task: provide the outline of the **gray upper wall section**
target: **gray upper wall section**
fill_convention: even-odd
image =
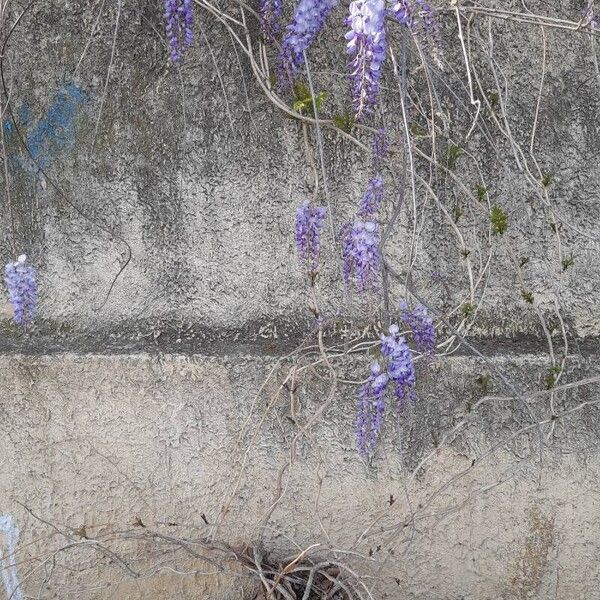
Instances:
[[[90,37],[99,9],[84,1],[35,3],[10,38],[4,67],[14,118],[46,178],[27,156],[12,123],[5,124],[11,203],[2,195],[1,257],[7,261],[13,253],[26,252],[40,269],[40,324],[98,330],[157,320],[214,328],[272,330],[307,326],[306,283],[296,263],[293,240],[294,211],[311,192],[311,171],[305,157],[300,125],[273,107],[253,79],[249,63],[216,19],[199,10],[197,40],[181,71],[170,67],[164,45],[160,2],[124,0],[106,96],[103,92],[115,29],[116,7],[108,4],[98,21],[98,30]],[[600,335],[598,245],[599,226],[598,119],[600,80],[594,70],[588,33],[547,30],[547,55],[533,152],[541,171],[553,177],[547,193],[559,224],[564,260],[572,256],[575,264],[562,273],[550,212],[541,191],[528,184],[513,147],[484,110],[471,138],[464,143],[475,113],[469,107],[464,66],[456,36],[456,22],[450,10],[442,15],[444,73],[431,72],[444,115],[437,115],[439,161],[446,162],[447,137],[465,149],[454,169],[464,189],[442,170],[438,172],[439,205],[426,195],[424,186],[417,181],[417,250],[413,266],[418,292],[440,310],[456,304],[469,295],[468,274],[462,246],[440,205],[452,216],[462,212],[457,224],[470,257],[476,284],[488,260],[489,206],[469,199],[483,178],[490,191],[490,203],[504,207],[510,225],[506,235],[492,237],[490,268],[478,283],[474,303],[483,298],[475,330],[482,335],[540,334],[534,309],[520,298],[523,286],[532,292],[542,311],[552,313],[557,298],[570,332],[581,336]],[[493,61],[507,104],[508,125],[533,169],[529,148],[542,71],[542,41],[539,28],[493,20]],[[369,155],[331,129],[324,128],[324,151],[329,193],[336,229],[350,216],[368,180]],[[330,24],[312,61],[317,88],[331,92],[322,114],[339,115],[349,103],[344,67],[343,27]],[[346,317],[364,309],[344,293],[338,247],[329,231],[325,240],[321,295],[327,315]],[[473,66],[490,98],[498,91],[490,65],[488,20],[477,17],[472,28]],[[386,253],[400,273],[407,268],[413,224],[412,199],[407,195]],[[409,58],[411,128],[416,137],[429,97],[414,52]],[[401,122],[397,88],[387,61],[383,103],[385,119],[400,151]],[[388,189],[384,221],[398,201],[402,159],[399,154],[385,172]],[[563,0],[553,15],[578,20],[578,6]],[[417,172],[428,181],[431,174],[426,162],[417,158]],[[114,282],[126,255],[126,242],[132,250],[131,262]],[[511,264],[526,260],[521,283]],[[428,153],[430,142],[418,138],[416,145]],[[331,21],[341,22],[345,8],[339,7]],[[370,145],[369,132],[357,132],[364,143]],[[392,25],[389,36],[399,40],[400,30]],[[392,290],[395,304],[403,290]]]

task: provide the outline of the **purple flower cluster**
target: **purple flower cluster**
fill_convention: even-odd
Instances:
[[[377,174],[370,179],[366,190],[360,201],[357,216],[364,219],[375,216],[382,202],[384,194],[383,183],[383,179],[381,175]]]
[[[304,53],[310,46],[318,34],[331,10],[337,5],[338,0],[300,0],[291,23],[287,26],[279,58],[280,64],[280,81],[283,75],[287,75],[289,79],[293,78],[304,62]]]
[[[373,145],[373,170],[377,173],[381,168],[382,164],[389,148],[389,140],[385,129],[379,129],[375,135]]]
[[[373,149],[373,174],[368,183],[367,188],[360,201],[354,220],[344,226],[341,233],[342,243],[343,273],[345,281],[347,285],[353,280],[359,292],[376,292],[379,288],[382,269],[382,258],[380,248],[380,233],[377,221],[377,213],[383,200],[384,194],[383,179],[379,171],[382,161],[387,150],[387,142],[385,131],[379,130],[375,137]]]
[[[593,2],[589,2],[587,5],[582,8],[581,13],[584,20],[589,24],[592,29],[596,29],[600,28],[600,16],[596,12]]]
[[[392,14],[400,24],[412,29],[413,23],[413,12],[410,0],[398,0],[394,5],[391,10]]]
[[[374,453],[381,429],[385,413],[385,395],[388,384],[393,383],[399,409],[403,407],[407,399],[414,400],[415,371],[411,353],[404,337],[399,334],[399,329],[397,325],[390,325],[388,335],[381,335],[381,347],[382,361],[377,361],[371,364],[371,371],[367,382],[360,387],[358,394],[356,425],[355,433],[358,451],[361,456],[368,456]]]
[[[261,32],[267,42],[272,42],[279,33],[281,28],[282,4],[282,0],[259,0],[259,19]]]
[[[386,358],[388,365],[388,374],[395,387],[395,394],[400,409],[407,399],[414,400],[415,371],[411,352],[404,337],[399,334],[399,327],[394,324],[389,327],[389,334],[381,337],[381,353]]]
[[[347,20],[350,30],[346,35],[348,53],[352,58],[350,65],[350,78],[352,82],[352,97],[355,119],[359,121],[372,112],[379,94],[380,81],[382,72],[381,67],[385,59],[387,48],[386,34],[384,25],[386,12],[384,0],[354,0],[350,5],[350,13]]]
[[[171,57],[174,63],[180,62],[186,49],[190,46],[193,40],[193,21],[192,0],[164,0],[166,31]]]
[[[411,330],[416,346],[420,351],[430,355],[434,353],[437,340],[433,320],[429,315],[426,307],[420,304],[417,305],[414,310],[410,310],[405,302],[401,302],[400,307],[402,320]]]
[[[37,300],[36,269],[28,264],[26,255],[20,255],[16,262],[10,262],[5,267],[5,281],[9,295],[9,299],[14,311],[14,321],[19,325],[25,325],[33,321],[35,315]]]
[[[357,217],[353,223],[346,225],[342,232],[343,240],[342,244],[343,272],[344,279],[347,285],[353,280],[359,293],[370,292],[375,292],[379,290],[382,266],[382,259],[379,246],[380,242],[379,226],[375,220],[362,220]]]
[[[378,361],[372,363],[370,376],[365,384],[359,389],[357,407],[356,430],[356,436],[358,451],[361,456],[368,456],[374,452],[381,429],[385,412],[385,392],[389,378]]]
[[[435,10],[426,0],[398,0],[391,9],[392,14],[400,24],[405,25],[416,33],[433,34],[437,34],[438,22]]]
[[[300,263],[308,270],[313,273],[317,273],[320,248],[321,235],[327,210],[323,207],[311,207],[308,202],[304,202],[298,209],[296,214],[295,231],[295,239],[298,256]]]

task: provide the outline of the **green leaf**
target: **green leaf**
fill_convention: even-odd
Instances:
[[[491,210],[490,214],[490,218],[492,226],[492,231],[493,235],[501,235],[505,233],[508,227],[508,220],[507,215],[500,206],[494,205]]]
[[[465,303],[462,307],[462,313],[465,318],[467,318],[473,315],[474,313],[474,308],[472,304],[470,303]]]
[[[318,92],[313,101],[313,97],[310,93],[310,89],[304,84],[300,83],[296,83],[293,88],[294,96],[293,109],[298,113],[314,116],[314,105],[319,111],[328,97],[328,93],[324,91]]]
[[[546,387],[549,390],[555,387],[558,376],[561,372],[561,368],[557,366],[553,366],[548,372],[545,379]]]
[[[485,201],[488,190],[485,186],[478,186],[476,190],[476,192],[479,202],[483,202]]]
[[[481,374],[478,378],[477,376],[476,382],[481,392],[481,393],[485,395],[488,391],[490,382],[491,382],[491,376],[488,374]]]
[[[500,95],[496,92],[490,92],[488,96],[489,102],[491,106],[492,109],[494,109],[498,106],[500,99]]]
[[[427,130],[415,123],[414,123],[410,126],[409,130],[412,135],[417,138],[421,137],[425,137],[427,134]]]
[[[457,224],[463,213],[459,204],[455,204],[453,208],[453,214],[454,220]]]
[[[456,165],[458,159],[462,153],[462,151],[460,147],[454,144],[450,144],[448,148],[447,159],[447,165],[448,169],[453,169]]]
[[[570,256],[562,260],[562,268],[563,272],[567,270],[570,267],[574,266],[574,264],[575,264],[573,255],[570,255]]]
[[[353,127],[355,123],[354,117],[351,112],[346,111],[343,115],[337,115],[332,118],[336,126],[341,130],[347,133],[351,133]]]
[[[533,304],[534,300],[534,296],[533,296],[532,292],[525,290],[521,290],[521,295],[524,301],[530,304]]]

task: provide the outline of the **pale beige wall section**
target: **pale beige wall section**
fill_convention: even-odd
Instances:
[[[490,400],[471,415],[466,408],[482,395],[473,382],[484,368],[472,359],[457,356],[431,365],[413,415],[385,432],[386,447],[370,469],[357,459],[353,445],[353,394],[342,393],[312,432],[310,442],[300,440],[295,460],[281,479],[283,495],[266,529],[256,528],[276,497],[279,469],[288,462],[290,441],[298,430],[291,420],[289,394],[283,395],[261,422],[273,385],[253,405],[254,393],[277,361],[257,356],[202,357],[131,355],[0,356],[0,514],[11,514],[20,529],[18,576],[27,598],[99,598],[240,598],[244,579],[177,575],[167,569],[212,571],[181,556],[168,558],[158,553],[166,544],[117,538],[103,542],[143,575],[137,581],[100,553],[93,542],[74,536],[71,548],[42,563],[68,541],[49,526],[33,518],[24,507],[66,533],[84,526],[89,537],[105,540],[110,530],[143,530],[130,525],[138,518],[151,529],[178,536],[203,536],[209,531],[201,515],[214,525],[230,484],[238,478],[240,460],[246,455],[246,470],[218,538],[236,545],[262,536],[277,557],[294,552],[294,545],[322,544],[316,555],[331,547],[374,554],[371,561],[351,559],[354,568],[379,578],[371,581],[375,598],[438,599],[558,598],[566,600],[600,598],[597,553],[600,529],[597,389],[590,385],[556,398],[558,413],[591,402],[557,422],[553,437],[544,426],[545,446],[540,456],[538,428],[529,436],[514,433],[529,425],[527,411],[516,401]],[[529,380],[515,378],[520,387],[540,381],[546,365],[545,357],[493,358],[495,366],[511,373],[526,373]],[[467,418],[468,422],[450,445],[446,443],[412,482],[408,479],[411,469],[431,451],[431,440]],[[318,409],[324,396],[305,398],[302,385],[293,415],[300,424]],[[549,417],[548,398],[528,402],[537,419]],[[594,374],[594,359],[580,360],[574,378]],[[378,517],[367,536],[356,545],[357,537]],[[496,445],[499,449],[484,459],[477,459]],[[159,562],[164,567],[158,574],[150,569]]]

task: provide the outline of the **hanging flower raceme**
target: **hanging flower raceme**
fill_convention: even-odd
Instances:
[[[347,286],[353,281],[359,293],[370,292],[375,292],[379,290],[382,270],[382,260],[379,247],[380,239],[379,226],[375,220],[361,220],[358,216],[353,223],[346,225],[342,231],[343,276]]]
[[[382,72],[381,68],[387,52],[387,42],[384,24],[386,11],[384,0],[354,0],[350,5],[350,12],[347,22],[351,29],[346,35],[348,53],[352,58],[350,65],[350,76],[352,83],[352,97],[355,119],[359,121],[372,112],[379,94],[380,81]]]
[[[400,307],[402,320],[411,330],[416,346],[420,351],[430,355],[434,353],[436,344],[436,332],[433,324],[433,320],[429,315],[426,307],[420,304],[416,306],[414,310],[410,310],[405,302],[401,302]]]
[[[399,409],[403,407],[407,400],[414,401],[415,371],[411,352],[404,337],[400,335],[398,325],[392,324],[389,328],[387,335],[381,335],[380,348],[382,359],[372,363],[368,380],[359,389],[358,396],[355,434],[358,452],[363,457],[374,454],[383,423],[386,408],[385,395],[389,384],[393,385]]]
[[[436,37],[438,33],[438,22],[436,12],[434,8],[429,3],[424,0],[414,0],[413,14],[415,14],[415,20],[419,23],[423,33]]]
[[[366,190],[360,201],[357,216],[363,218],[374,217],[377,213],[383,199],[384,194],[383,185],[383,180],[381,175],[377,174],[370,179]]]
[[[193,19],[192,0],[164,0],[166,33],[172,60],[175,64],[180,62],[186,49],[190,46],[193,40]]]
[[[311,207],[309,203],[305,201],[298,209],[296,214],[295,231],[295,239],[297,252],[299,260],[302,266],[310,272],[315,273],[318,271],[318,262],[320,251],[320,247],[321,235],[326,215],[326,209],[323,207]]]
[[[36,269],[27,263],[27,258],[25,254],[18,257],[17,261],[8,263],[5,267],[5,281],[9,295],[9,300],[13,308],[14,314],[14,321],[19,325],[25,325],[33,321],[35,314],[37,303]]]
[[[279,59],[279,74],[280,84],[285,84],[287,79],[291,81],[304,62],[304,53],[310,46],[318,34],[331,10],[337,5],[337,0],[300,0],[291,23],[287,26]]]
[[[381,336],[381,352],[387,361],[388,367],[388,374],[395,387],[395,394],[398,401],[398,407],[401,408],[405,404],[406,400],[414,401],[415,370],[411,352],[404,337],[399,334],[399,327],[394,324],[389,327],[389,332],[387,336]]]
[[[391,10],[392,14],[400,24],[404,25],[412,29],[413,23],[412,8],[410,0],[398,0],[394,5]]]
[[[364,457],[374,453],[385,415],[385,393],[389,378],[378,361],[371,364],[371,373],[366,383],[361,386],[358,395],[356,426],[356,441],[359,454]]]
[[[282,0],[259,0],[259,19],[261,32],[266,41],[270,42],[274,41],[274,38],[280,33],[281,27],[282,5]]]
[[[386,130],[382,128],[377,131],[374,137],[373,146],[373,171],[377,173],[381,170],[382,164],[385,158],[389,148],[389,139]]]
[[[391,15],[401,24],[409,28],[411,32],[423,40],[424,44],[428,49],[432,57],[441,70],[443,67],[440,57],[440,30],[439,23],[435,9],[425,0],[397,0],[390,11]]]
[[[584,20],[592,29],[596,29],[600,28],[600,17],[595,10],[593,0],[590,0],[581,10],[581,14]]]

